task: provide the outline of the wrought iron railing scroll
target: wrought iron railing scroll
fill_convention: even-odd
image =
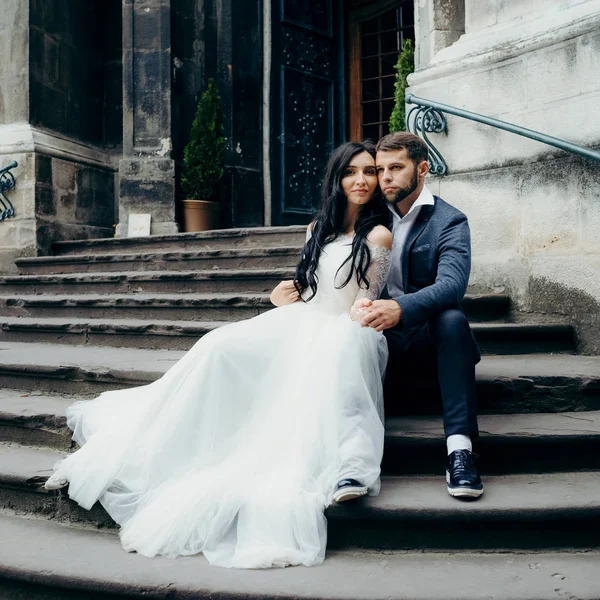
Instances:
[[[14,161],[0,169],[0,203],[1,207],[0,216],[0,222],[15,215],[15,211],[13,206],[6,193],[14,188],[16,184],[15,178],[11,171],[18,166],[18,162]]]
[[[434,101],[407,94],[405,98],[406,103],[414,106],[407,112],[406,121],[407,130],[423,138],[430,151],[429,167],[432,174],[437,175],[445,175],[448,171],[447,165],[440,152],[431,141],[428,134],[437,133],[447,133],[447,125],[445,114],[449,114],[483,124],[550,145],[588,159],[600,161],[600,152],[539,132],[490,117]]]

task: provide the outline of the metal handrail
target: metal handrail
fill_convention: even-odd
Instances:
[[[408,113],[406,117],[406,124],[407,130],[422,137],[430,149],[430,172],[436,175],[445,175],[448,171],[446,163],[438,149],[433,145],[427,134],[432,133],[447,133],[447,124],[444,113],[449,114],[480,123],[547,144],[589,159],[600,161],[600,152],[539,132],[504,121],[434,101],[407,94],[405,98],[406,103],[415,105]]]
[[[2,209],[0,212],[0,222],[15,215],[14,207],[6,195],[5,192],[13,189],[16,185],[15,177],[10,170],[17,167],[18,163],[15,161],[12,162],[0,169],[0,204],[2,205]]]

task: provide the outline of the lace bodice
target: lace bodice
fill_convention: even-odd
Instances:
[[[342,235],[332,242],[324,246],[320,256],[316,274],[318,278],[318,286],[316,295],[307,303],[331,312],[341,313],[348,312],[357,299],[362,298],[377,299],[386,283],[389,272],[391,252],[385,248],[369,244],[371,255],[371,263],[367,272],[369,286],[368,290],[363,282],[360,287],[354,275],[345,287],[339,288],[347,278],[351,267],[351,261],[346,262],[340,270],[341,266],[351,253],[352,236]],[[308,288],[302,295],[304,299],[309,298],[313,292]]]

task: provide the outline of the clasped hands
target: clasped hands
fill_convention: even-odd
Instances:
[[[402,316],[402,311],[400,305],[394,300],[378,300],[372,301],[366,298],[356,300],[350,311],[350,316],[352,320],[359,322],[362,327],[370,327],[379,332],[392,327],[398,324]]]
[[[378,300],[372,301],[366,298],[355,301],[350,311],[350,316],[352,320],[359,322],[362,327],[370,327],[379,332],[392,327],[398,324],[402,316],[402,312],[398,303],[394,300]],[[279,283],[272,292],[270,296],[271,302],[276,306],[281,306],[293,303],[302,299],[295,285],[293,280],[287,280]]]

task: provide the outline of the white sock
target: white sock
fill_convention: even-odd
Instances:
[[[470,437],[465,435],[459,434],[454,434],[447,437],[447,451],[448,455],[457,450],[467,450],[472,451],[472,443]]]

